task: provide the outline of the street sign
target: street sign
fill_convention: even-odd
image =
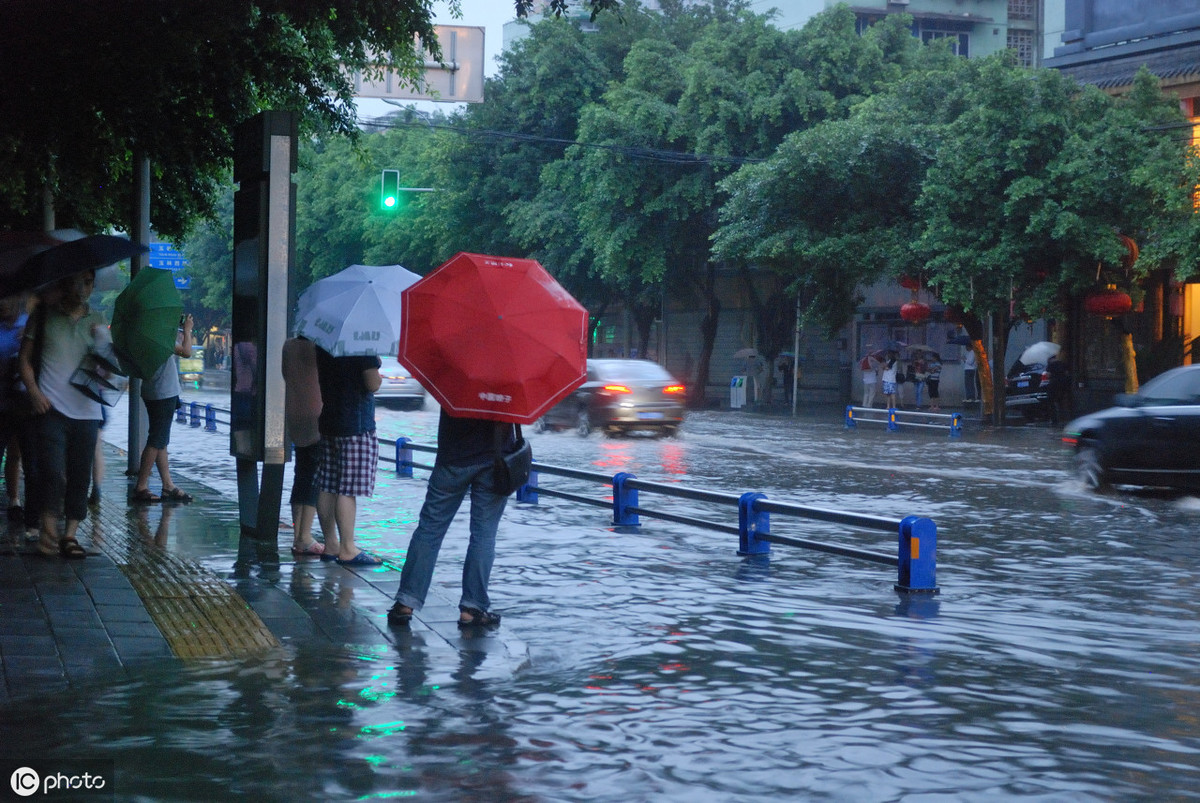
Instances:
[[[425,73],[418,86],[414,87],[400,80],[396,74],[389,70],[378,80],[366,80],[358,70],[352,74],[355,96],[363,98],[386,98],[402,100],[428,100],[450,102],[483,102],[485,28],[472,26],[435,26],[435,32],[442,49],[445,67],[431,61],[425,62]]]
[[[170,244],[160,243],[150,243],[149,266],[155,268],[176,271],[189,267],[190,263],[185,257]]]

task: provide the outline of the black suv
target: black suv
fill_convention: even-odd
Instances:
[[[1110,483],[1169,487],[1200,492],[1200,364],[1170,369],[1148,382],[1135,394],[1118,394],[1115,400],[1118,406],[1078,418],[1064,427],[1063,442],[1072,447],[1076,472],[1088,486],[1099,489]]]
[[[1051,405],[1049,392],[1050,376],[1046,366],[1041,363],[1025,365],[1019,361],[1012,366],[1006,379],[1005,411],[1007,416],[1017,414],[1031,421],[1051,418]]]

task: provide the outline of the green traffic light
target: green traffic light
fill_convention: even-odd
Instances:
[[[398,209],[399,187],[399,171],[394,169],[384,169],[381,175],[381,206],[386,211],[395,211]]]

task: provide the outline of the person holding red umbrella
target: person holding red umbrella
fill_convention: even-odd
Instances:
[[[388,614],[388,624],[404,626],[410,622],[414,611],[423,607],[443,539],[466,494],[470,493],[470,537],[462,572],[462,593],[459,604],[459,627],[494,627],[500,623],[501,615],[491,611],[488,587],[495,554],[496,532],[509,495],[496,492],[493,477],[493,462],[499,445],[503,451],[510,451],[516,442],[515,425],[486,419],[454,417],[443,409],[439,418],[437,454],[417,526],[410,539],[395,603]]]

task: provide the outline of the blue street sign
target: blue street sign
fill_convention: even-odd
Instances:
[[[174,281],[176,288],[180,290],[186,290],[190,289],[190,277],[184,276],[175,276]]]
[[[148,258],[150,267],[175,271],[187,268],[191,264],[184,256],[169,243],[151,243],[149,256]]]

